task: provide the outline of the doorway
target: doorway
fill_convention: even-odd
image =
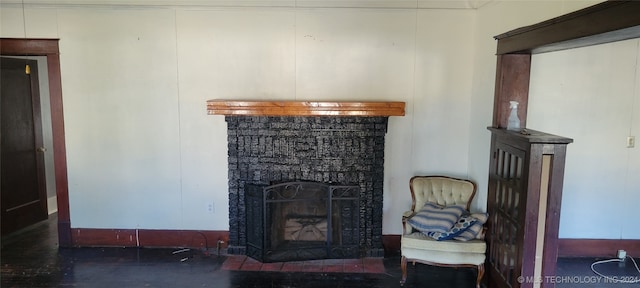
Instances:
[[[48,215],[45,173],[44,168],[44,149],[43,141],[37,61],[33,60],[2,57],[0,61],[1,75],[0,84],[1,90],[0,95],[1,157],[0,178],[1,188],[1,235],[5,235],[46,219]]]
[[[55,180],[55,186],[58,217],[58,238],[59,246],[64,247],[68,247],[72,246],[72,242],[70,222],[67,170],[65,141],[64,132],[64,122],[60,68],[59,50],[58,39],[30,39],[0,38],[0,54],[10,56],[42,56],[46,57],[46,65],[49,88],[51,120],[52,144],[52,149]]]

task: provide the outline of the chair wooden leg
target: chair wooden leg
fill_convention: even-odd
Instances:
[[[407,274],[407,260],[405,256],[402,256],[401,259],[401,266],[402,276],[400,282],[401,287],[406,282]]]
[[[481,281],[485,271],[484,263],[477,266],[478,271],[477,279],[476,288],[480,288]]]

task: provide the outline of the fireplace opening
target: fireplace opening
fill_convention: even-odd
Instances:
[[[289,182],[269,186],[249,184],[245,185],[247,210],[247,255],[262,262],[276,262],[324,259],[357,258],[362,257],[363,247],[360,247],[359,208],[359,198],[360,190],[359,186],[352,186],[332,185],[314,182]]]

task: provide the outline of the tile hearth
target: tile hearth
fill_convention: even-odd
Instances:
[[[319,260],[299,261],[268,263],[262,263],[249,257],[241,255],[230,255],[225,261],[222,266],[222,270],[241,271],[290,272],[311,272],[334,273],[365,273],[380,274],[385,273],[385,270],[382,258],[345,259],[329,259]]]

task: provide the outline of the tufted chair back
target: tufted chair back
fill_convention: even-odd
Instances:
[[[427,202],[435,203],[442,206],[452,205],[457,204],[466,205],[466,209],[469,210],[470,200],[474,197],[476,189],[476,184],[467,180],[453,178],[444,176],[416,176],[410,179],[410,186],[413,202],[412,207],[412,211],[420,210]]]

